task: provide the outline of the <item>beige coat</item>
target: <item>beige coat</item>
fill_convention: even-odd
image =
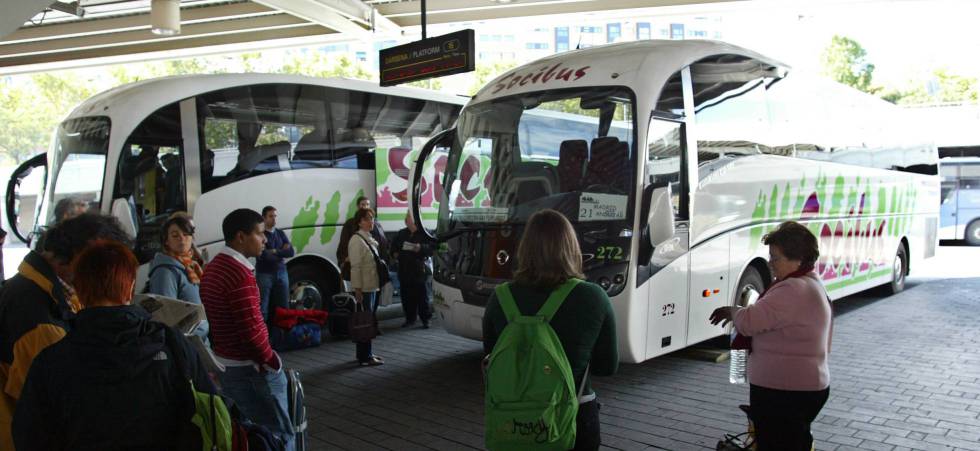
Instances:
[[[348,243],[348,256],[351,266],[351,285],[353,289],[360,289],[364,292],[370,292],[379,291],[379,279],[372,249],[367,246],[363,238],[370,244],[375,252],[377,252],[378,246],[378,242],[371,237],[369,232],[358,230],[354,237],[353,235]]]

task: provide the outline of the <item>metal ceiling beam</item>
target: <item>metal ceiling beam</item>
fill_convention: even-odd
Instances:
[[[14,1],[4,2],[4,10],[2,15],[0,15],[0,37],[10,34],[16,30],[38,13],[44,10],[54,0],[18,0]]]
[[[0,45],[19,43],[24,42],[85,36],[98,34],[150,29],[150,18],[148,13],[121,17],[92,20],[83,20],[45,25],[24,27],[0,40]],[[254,3],[239,3],[186,9],[181,11],[181,22],[183,26],[206,22],[239,19],[269,15],[282,14],[282,12]]]
[[[103,61],[116,56],[127,56],[160,52],[171,52],[164,55],[157,54],[157,59],[174,58],[173,51],[198,48],[208,48],[261,41],[264,47],[273,48],[276,40],[287,42],[296,38],[312,38],[337,34],[333,31],[319,25],[307,23],[297,27],[261,30],[246,30],[242,32],[202,36],[173,40],[162,40],[82,50],[4,58],[0,58],[0,75],[64,68],[70,66],[83,66],[82,60]],[[79,61],[79,64],[62,64],[71,61]],[[48,65],[48,63],[57,63],[57,67]]]
[[[557,0],[525,0],[509,3],[494,3],[488,0],[427,0],[427,22],[431,24],[524,17],[631,9],[730,2],[741,0]],[[412,2],[378,4],[377,9],[382,14],[403,27],[421,25],[420,17],[419,2]]]
[[[246,36],[251,33],[282,29],[304,27],[310,25],[306,20],[284,14],[253,18],[193,24],[183,27],[181,34],[174,36],[161,36],[153,34],[147,29],[60,39],[54,39],[5,45],[0,45],[0,61],[22,57],[37,57],[48,54],[64,54],[68,52],[130,46],[165,41],[178,43],[175,48],[179,48],[179,42],[197,38],[206,38],[232,34],[239,34]]]
[[[392,21],[376,11],[373,7],[359,0],[307,0],[308,2],[315,3],[334,10],[339,13],[366,26],[370,27],[373,19],[376,31],[384,33],[401,33],[401,28]],[[287,3],[292,4],[296,3],[294,0]]]
[[[337,9],[327,5],[319,0],[252,0],[255,2],[287,13],[306,20],[332,29],[342,33],[346,33],[357,39],[369,37],[368,31],[360,25],[351,21],[350,17],[340,13]]]

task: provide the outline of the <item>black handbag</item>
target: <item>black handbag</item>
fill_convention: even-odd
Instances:
[[[378,286],[379,288],[383,287],[390,282],[390,275],[387,263],[382,259],[380,257],[376,249],[362,236],[358,234],[357,236],[361,238],[370,250],[374,258],[377,272],[378,274]]]
[[[366,309],[363,301],[355,304],[354,312],[351,313],[348,328],[348,332],[353,342],[369,342],[377,336],[377,330],[374,313],[371,309]]]

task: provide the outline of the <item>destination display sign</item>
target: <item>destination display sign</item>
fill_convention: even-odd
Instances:
[[[414,81],[472,71],[475,69],[475,54],[474,49],[475,37],[473,29],[467,29],[445,35],[425,39],[379,51],[380,86],[391,86]]]

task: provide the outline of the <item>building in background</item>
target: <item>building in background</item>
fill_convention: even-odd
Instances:
[[[429,36],[445,34],[462,29],[470,28],[475,29],[477,64],[490,64],[501,62],[519,64],[556,53],[610,43],[649,39],[706,39],[723,40],[725,35],[724,24],[720,16],[659,16],[633,17],[615,13],[590,15],[578,20],[566,16],[548,19],[550,23],[544,24],[528,21],[518,22],[510,21],[508,26],[502,27],[500,21],[473,22],[429,27]],[[401,40],[388,39],[371,42],[350,42],[320,46],[318,50],[336,57],[346,56],[351,60],[365,65],[368,70],[378,71],[378,50],[419,39],[421,35],[406,35]]]

